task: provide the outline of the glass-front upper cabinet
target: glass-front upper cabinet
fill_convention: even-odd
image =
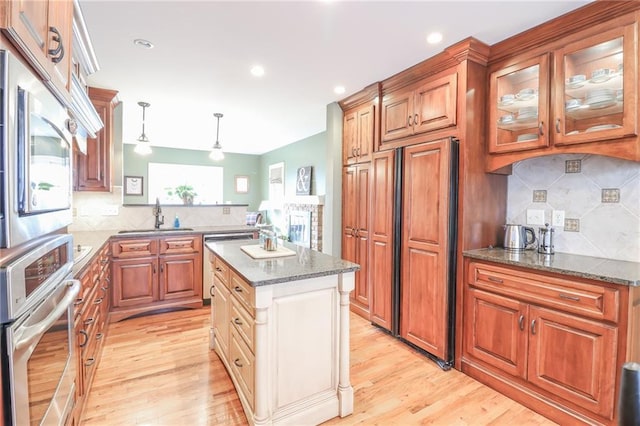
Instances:
[[[533,149],[548,146],[549,142],[548,134],[549,76],[549,54],[538,57],[500,69],[490,74],[489,113],[489,152],[494,153],[508,152]]]
[[[552,129],[554,144],[561,145],[614,139],[637,134],[637,54],[634,47],[636,25],[632,24],[587,38],[558,50],[554,54],[557,73],[554,80],[555,97],[553,107],[555,117]]]

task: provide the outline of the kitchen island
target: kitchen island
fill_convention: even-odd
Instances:
[[[212,324],[211,345],[223,362],[233,381],[249,423],[257,425],[276,424],[318,424],[337,416],[345,417],[353,412],[353,391],[349,377],[349,294],[353,289],[358,265],[316,251],[286,243],[276,253],[256,251],[257,241],[252,244],[245,241],[206,242],[213,274],[212,291]],[[264,256],[277,256],[257,260],[254,256]]]

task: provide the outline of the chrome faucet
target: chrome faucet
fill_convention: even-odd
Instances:
[[[158,230],[163,223],[164,225],[164,218],[163,214],[161,217],[162,210],[160,206],[159,200],[160,199],[156,198],[156,202],[154,207],[153,210],[153,214],[155,217],[155,222],[154,227]]]

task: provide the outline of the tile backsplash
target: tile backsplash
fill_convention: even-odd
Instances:
[[[555,251],[621,260],[640,262],[640,163],[601,156],[573,154],[542,157],[527,160],[514,164],[512,174],[508,180],[507,223],[526,224],[526,209],[545,210],[545,222],[551,222],[553,210],[563,210],[565,214],[564,226],[555,226],[554,241]],[[536,235],[539,225],[529,225],[536,229]]]
[[[80,231],[140,229],[150,229],[154,227],[155,218],[152,212],[152,206],[122,206],[122,186],[115,186],[112,193],[94,192],[73,192],[73,222],[68,228],[69,232]],[[242,225],[246,224],[246,206],[171,206],[161,206],[164,217],[162,228],[169,228],[173,226],[175,216],[178,215],[181,227],[231,226]]]

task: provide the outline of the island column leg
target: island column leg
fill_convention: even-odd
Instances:
[[[345,417],[353,412],[353,388],[350,383],[350,306],[349,293],[354,289],[355,283],[355,273],[351,272],[338,275],[338,289],[340,296],[339,321],[339,384],[338,388],[339,408],[339,413],[340,417]]]
[[[254,373],[255,381],[255,391],[254,395],[255,399],[254,422],[255,425],[265,425],[270,423],[268,405],[268,379],[267,364],[268,332],[267,328],[268,316],[266,307],[260,308],[256,307],[255,314],[255,369]]]

